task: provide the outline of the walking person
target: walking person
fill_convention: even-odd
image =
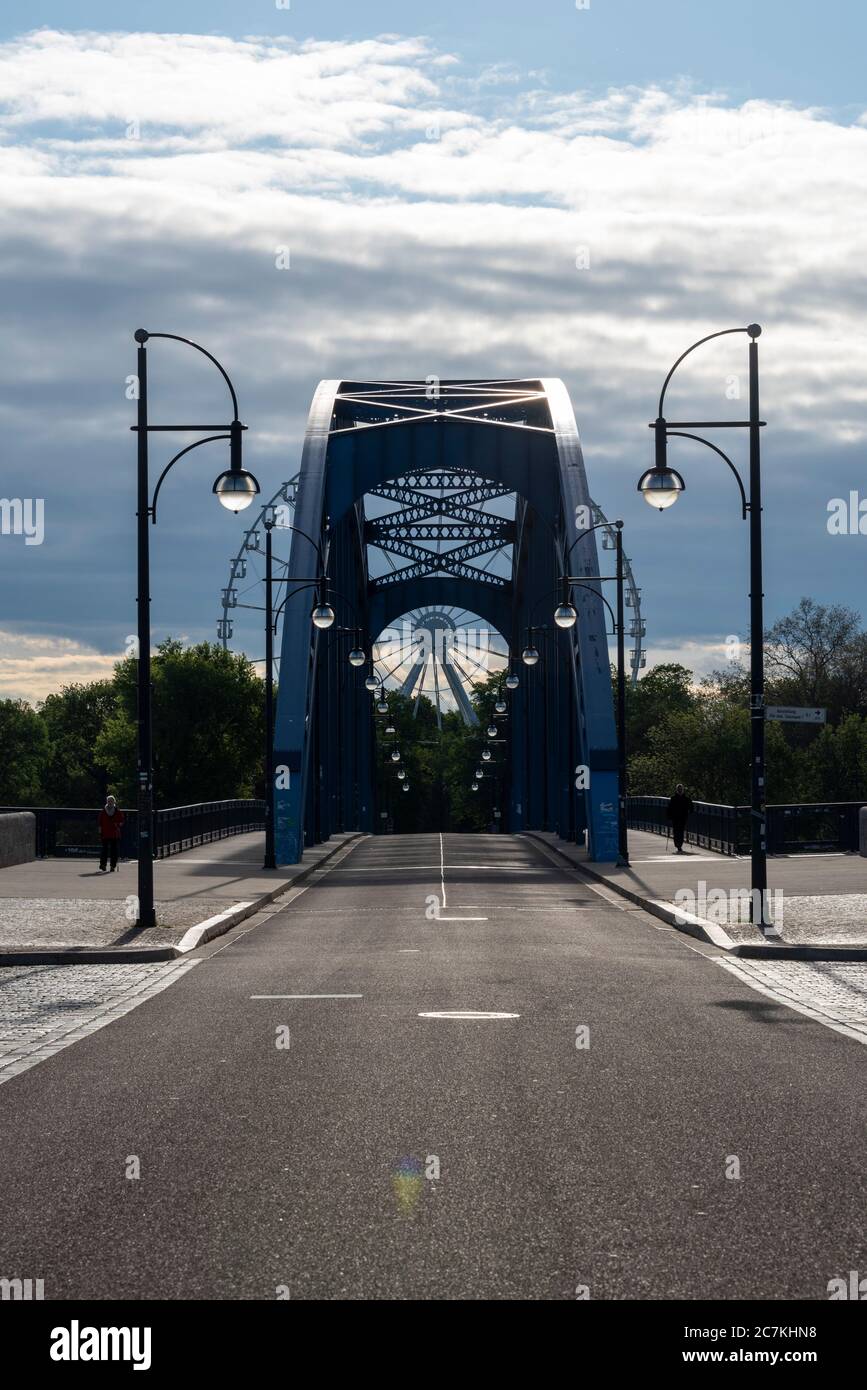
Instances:
[[[104,808],[99,812],[99,828],[101,847],[99,871],[106,872],[106,864],[110,862],[110,871],[115,872],[117,868],[119,842],[125,818],[123,813],[118,807],[114,796],[108,795]]]
[[[666,814],[672,828],[672,836],[677,853],[682,854],[686,827],[689,815],[693,808],[693,803],[690,797],[685,793],[683,784],[677,784],[675,794],[669,799]]]

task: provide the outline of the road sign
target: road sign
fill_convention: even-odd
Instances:
[[[816,724],[826,724],[827,708],[780,706],[767,706],[766,711],[766,717],[772,720],[801,723]]]

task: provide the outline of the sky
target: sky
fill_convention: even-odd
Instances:
[[[867,102],[861,77],[867,10],[855,3],[688,3],[678,0],[519,4],[265,3],[40,3],[5,0],[0,19],[0,411],[4,498],[44,501],[44,538],[0,533],[0,695],[38,699],[65,683],[109,673],[135,626],[135,449],[126,379],[135,369],[135,327],[198,339],[226,364],[240,396],[248,462],[268,494],[297,471],[309,401],[321,377],[563,377],[575,407],[593,497],[610,517],[620,516],[643,600],[649,663],[676,658],[700,672],[721,664],[748,625],[747,535],[733,478],[711,453],[682,441],[670,447],[688,490],[670,513],[651,512],[636,493],[638,474],[652,462],[650,422],[666,370],[687,345],[714,329],[761,322],[766,613],[771,622],[806,595],[863,609],[866,535],[828,534],[829,504],[867,496],[864,227],[867,223]],[[221,595],[244,526],[213,502],[210,483],[225,464],[218,446],[203,449],[170,476],[152,540],[154,637],[215,638]],[[669,412],[681,420],[745,416],[746,342],[739,336],[705,348],[678,372]],[[221,418],[226,405],[213,371],[177,347],[150,348],[153,419]],[[720,442],[746,464],[746,438],[730,430]]]

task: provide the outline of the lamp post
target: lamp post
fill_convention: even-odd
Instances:
[[[767,891],[764,664],[760,430],[766,423],[760,419],[758,350],[757,341],[763,329],[754,322],[748,326],[711,333],[690,346],[674,363],[663,383],[656,420],[649,426],[655,431],[655,466],[643,474],[637,486],[647,502],[662,511],[672,505],[686,488],[682,476],[667,466],[667,438],[684,437],[705,445],[723,459],[735,477],[740,491],[743,520],[749,518],[750,552],[751,802],[751,911],[753,923],[766,935],[777,935],[774,924],[766,919]],[[667,421],[663,415],[666,390],[677,368],[690,353],[710,340],[745,332],[749,338],[749,418],[744,421]],[[725,452],[710,441],[690,431],[695,428],[746,428],[749,432],[749,497],[739,472]]]
[[[137,433],[137,610],[138,641],[137,726],[137,802],[138,928],[155,927],[153,860],[154,799],[151,682],[149,522],[155,525],[158,494],[169,471],[184,455],[206,443],[227,439],[230,445],[230,468],[215,479],[212,491],[228,510],[236,512],[248,507],[260,489],[254,476],[242,468],[242,432],[247,428],[239,421],[237,396],[229,376],[218,360],[198,343],[178,335],[136,329],[134,336],[137,346],[137,424],[130,428]],[[229,391],[234,415],[228,425],[153,425],[148,420],[147,341],[159,338],[183,343],[204,355],[220,372]],[[149,476],[149,436],[150,432],[199,433],[206,436],[178,451],[163,470],[151,498]]]

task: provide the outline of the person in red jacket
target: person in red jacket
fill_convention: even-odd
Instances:
[[[117,806],[116,799],[109,794],[103,809],[99,812],[99,830],[101,841],[100,872],[106,872],[106,864],[110,859],[110,872],[117,871],[118,850],[121,833],[125,818],[123,813]]]

